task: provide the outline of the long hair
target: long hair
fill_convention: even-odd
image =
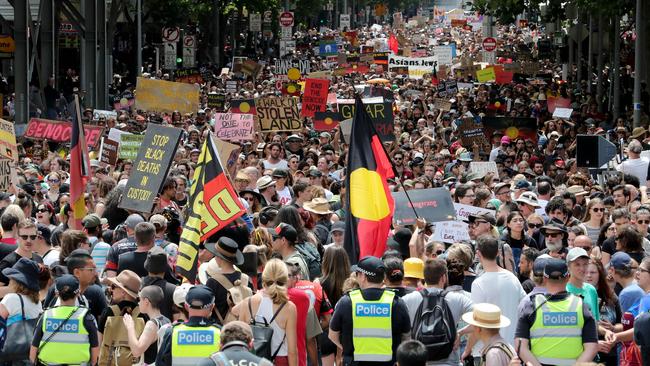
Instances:
[[[346,280],[350,275],[350,262],[346,251],[342,246],[332,245],[325,250],[322,263],[322,271],[323,275],[320,280],[320,282],[323,286],[333,304],[334,304],[339,300],[343,293],[343,286]]]
[[[70,230],[70,229],[63,232],[61,236],[61,250],[60,254],[59,261],[62,265],[64,263],[66,258],[75,250],[79,248],[81,243],[88,240],[87,234],[82,231],[78,230]]]
[[[607,274],[605,270],[601,260],[594,258],[590,258],[589,264],[593,265],[597,268],[598,274],[598,281],[596,289],[597,289],[598,297],[602,299],[605,303],[609,305],[613,305],[616,299],[616,295],[612,289],[609,285],[607,281]]]
[[[16,280],[10,279],[10,285],[12,285],[14,292],[17,294],[23,295],[28,297],[33,303],[37,304],[40,302],[39,291],[34,291],[26,287],[22,284]]]
[[[125,194],[126,186],[118,184],[107,195],[105,199],[105,208],[103,216],[108,220],[109,228],[114,229],[120,224],[126,221],[129,214],[126,210],[119,208],[118,207],[123,194]]]
[[[594,206],[598,204],[603,205],[603,203],[601,199],[597,198],[592,198],[587,205],[586,210],[586,214],[584,218],[583,222],[587,222],[590,221],[591,217],[591,210]],[[598,226],[601,227],[605,224],[606,220],[606,216],[603,212],[603,217],[602,217],[600,222],[599,222]]]
[[[275,219],[275,225],[282,223],[290,224],[295,228],[298,234],[298,238],[296,243],[301,243],[309,241],[308,233],[305,229],[303,222],[298,209],[292,206],[282,206],[279,210],[277,215]]]
[[[271,299],[274,304],[281,304],[286,302],[289,300],[287,291],[288,275],[288,269],[284,262],[274,258],[267,262],[267,263],[262,274],[262,281],[265,292]]]

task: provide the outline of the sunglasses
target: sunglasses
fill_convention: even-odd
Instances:
[[[60,181],[59,179],[48,179],[48,182],[57,183],[61,182]]]
[[[637,220],[637,223],[640,224],[650,224],[650,219],[648,220]]]
[[[35,211],[38,213],[41,213],[48,212],[50,211],[45,208],[39,208]]]
[[[21,239],[25,240],[29,239],[30,240],[36,240],[38,236],[39,235],[19,235]]]
[[[541,228],[544,225],[540,223],[541,224],[535,224],[529,223],[528,225],[530,228],[537,229]]]
[[[561,237],[563,235],[560,233],[548,233],[547,232],[546,237],[553,238],[557,237]]]
[[[442,255],[444,252],[444,250],[437,250],[436,253],[436,255]]]
[[[250,201],[254,201],[254,197],[246,196],[248,197],[244,197],[245,200]]]
[[[605,210],[605,208],[593,208],[591,209],[595,212],[604,212]]]

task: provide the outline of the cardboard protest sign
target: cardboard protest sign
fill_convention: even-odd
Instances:
[[[131,90],[126,90],[120,95],[114,96],[111,103],[116,111],[129,109],[135,102],[135,97]]]
[[[254,136],[254,116],[250,114],[218,113],[214,117],[214,131],[217,138],[224,140],[239,141],[252,140]]]
[[[106,138],[102,139],[102,146],[100,158],[100,162],[110,165],[115,165],[118,158],[118,154],[119,142]]]
[[[104,120],[113,119],[117,119],[117,113],[116,111],[102,110],[98,109],[94,109],[93,112],[93,120],[97,121],[101,118],[106,119]]]
[[[211,93],[209,93],[208,96],[207,104],[208,108],[215,109],[221,112],[225,110],[225,94]]]
[[[226,87],[225,89],[226,93],[232,94],[237,93],[237,92],[239,88],[239,81],[237,80],[227,80],[226,83]]]
[[[435,46],[434,49],[434,54],[437,58],[438,64],[451,65],[453,60],[452,53],[452,47],[449,45],[444,45],[442,46]]]
[[[307,79],[302,101],[302,111],[301,116],[308,117],[314,117],[314,112],[322,112],[326,110],[326,105],[329,86],[329,80],[313,79]]]
[[[493,161],[489,162],[476,162],[472,161],[474,162],[470,162],[470,172],[483,174],[492,173],[497,177],[499,176],[497,167],[496,162]]]
[[[254,61],[249,59],[246,59],[242,65],[241,72],[246,75],[251,76],[255,79],[263,66]]]
[[[379,136],[382,142],[393,141],[395,140],[394,131],[394,119],[392,107],[392,103],[387,102],[379,103],[367,103],[364,99],[364,105],[367,112],[371,118],[373,125]],[[346,104],[338,103],[338,109],[342,119],[353,119],[355,111],[355,104]]]
[[[500,130],[504,132],[504,134],[514,140],[518,138],[529,139],[537,143],[538,138],[537,133],[537,123],[535,118],[529,117],[486,117],[488,116],[482,118],[482,122],[484,129],[485,136],[490,140],[494,131]]]
[[[569,98],[555,97],[548,97],[547,100],[547,104],[548,110],[550,113],[554,113],[556,108],[560,107],[561,108],[570,108],[571,106],[571,99]]]
[[[182,114],[189,113],[196,113],[199,108],[199,85],[142,78],[137,78],[137,93],[135,107],[139,109],[147,111],[170,112],[178,111]]]
[[[187,83],[191,84],[198,83],[200,84],[203,83],[203,79],[202,74],[198,68],[186,68],[184,69],[180,69],[174,70],[174,79],[176,82]]]
[[[136,159],[139,149],[140,145],[142,144],[145,137],[144,135],[139,135],[127,133],[119,135],[119,139],[118,158],[121,159],[132,160]]]
[[[434,101],[434,108],[437,109],[444,111],[448,111],[452,108],[452,103],[449,101],[445,99],[441,98],[435,98]]]
[[[2,119],[0,119],[0,157],[5,157],[13,160],[14,161],[18,161],[18,153],[17,148],[16,137],[13,123]]]
[[[420,218],[424,218],[429,222],[435,222],[451,220],[455,220],[455,211],[450,192],[445,188],[432,188],[428,189],[411,190],[408,192],[412,205],[410,204],[405,192],[394,192],[392,193],[395,204],[394,219],[399,225],[406,225],[415,224],[416,218],[413,207]]]
[[[512,83],[514,75],[514,73],[509,71],[499,71],[494,75],[496,76],[495,80],[496,84],[503,85]]]
[[[68,121],[58,121],[35,118],[30,119],[30,120],[24,135],[26,137],[37,139],[45,139],[57,142],[70,142],[72,131],[72,124]],[[97,146],[102,135],[103,127],[94,125],[84,125],[84,131],[87,144],[90,147]]]
[[[462,221],[444,221],[435,223],[431,240],[444,243],[454,243],[466,241],[470,241],[471,240],[469,236],[468,224]]]
[[[4,192],[8,192],[11,187],[12,183],[12,178],[14,174],[14,160],[5,158],[0,158],[0,191]]]
[[[237,160],[241,150],[241,146],[224,141],[217,138],[213,138],[215,143],[219,157],[225,171],[227,171],[230,177],[234,177],[236,172]]]
[[[478,82],[483,83],[496,80],[496,76],[495,71],[493,67],[489,67],[484,69],[476,71],[476,77]]]
[[[553,113],[553,118],[566,119],[570,119],[573,112],[573,108],[565,108],[557,107]]]
[[[175,155],[183,130],[154,124],[149,124],[146,131],[135,162],[126,186],[126,190],[119,205],[120,208],[147,213],[151,212],[154,205],[153,201],[157,196],[167,176],[170,164]]]
[[[457,203],[453,203],[457,219],[463,221],[469,221],[469,215],[471,214],[476,215],[480,214],[489,213],[495,216],[495,211],[479,207],[468,205]]]
[[[267,97],[265,98],[254,99],[261,132],[276,131],[293,131],[302,129],[302,124],[298,107],[297,99],[292,97],[272,98]]]
[[[483,127],[479,124],[472,118],[463,118],[462,123],[458,127],[459,133],[460,131],[462,144],[466,149],[471,150],[474,143],[476,143],[480,148],[485,149],[489,149],[489,144],[485,136]]]

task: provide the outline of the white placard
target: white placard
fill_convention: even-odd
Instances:
[[[93,112],[93,120],[99,120],[99,118],[103,118],[107,120],[112,118],[113,119],[117,119],[117,113],[118,112],[114,111],[95,109]]]
[[[281,57],[286,55],[294,51],[296,47],[296,45],[295,40],[280,40],[280,55]]]
[[[287,27],[282,26],[281,29],[281,39],[284,40],[289,40],[291,39],[293,35],[292,28],[291,26]]]
[[[492,161],[493,162],[470,162],[470,171],[474,173],[479,173],[486,174],[490,172],[492,172],[497,178],[498,176],[498,170],[496,162]]]
[[[349,30],[351,26],[350,19],[350,14],[340,14],[339,28],[342,30],[346,28]]]
[[[164,48],[164,68],[172,70],[176,70],[177,47],[177,42],[163,42]]]
[[[434,55],[437,56],[438,64],[451,65],[453,60],[452,53],[453,51],[451,46],[449,45],[445,45],[441,46],[435,46],[434,49]]]
[[[566,108],[556,107],[553,114],[553,118],[566,119],[570,119],[573,112],[573,108]]]
[[[479,207],[457,203],[454,203],[454,207],[456,211],[457,218],[458,220],[467,221],[469,220],[469,215],[472,214],[476,215],[480,214],[489,213],[495,216],[495,211]]]
[[[468,231],[468,224],[464,222],[460,221],[444,221],[442,222],[438,222],[434,224],[435,226],[433,234],[431,240],[446,243],[453,243],[461,241],[469,241],[470,239]]]
[[[492,65],[496,64],[496,52],[492,51],[482,51],[482,58],[483,62]]]

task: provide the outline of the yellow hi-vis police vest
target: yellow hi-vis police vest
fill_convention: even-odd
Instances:
[[[40,344],[41,349],[38,355],[38,359],[45,365],[54,364],[60,364],[77,365],[90,362],[90,348],[88,332],[83,325],[83,321],[88,309],[75,306],[61,306],[49,309],[44,313],[42,321],[43,335]],[[43,345],[48,338],[50,340],[44,345]],[[68,321],[64,321],[69,317]]]
[[[173,326],[172,333],[172,349],[171,347],[172,363],[175,366],[195,366],[202,360],[208,357],[213,353],[219,351],[220,345],[220,329],[213,325],[207,326],[191,327],[184,324]]]
[[[367,361],[382,362],[391,361],[393,356],[392,343],[392,327],[391,323],[392,307],[395,293],[386,289],[379,300],[373,301],[365,300],[360,290],[356,290],[349,293],[352,303],[353,336],[354,356],[354,361]]]
[[[539,294],[533,299],[536,311],[536,317],[530,331],[531,350],[540,363],[558,365],[573,365],[584,350],[582,338],[582,329],[584,325],[583,303],[581,298],[571,294],[561,301],[547,301],[544,295]]]

